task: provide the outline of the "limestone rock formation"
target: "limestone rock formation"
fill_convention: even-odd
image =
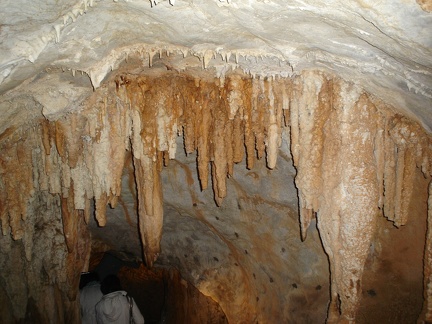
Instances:
[[[432,321],[431,261],[432,91],[432,20],[429,1],[397,1],[387,4],[359,1],[322,3],[274,0],[186,1],[42,1],[1,4],[0,87],[0,256],[0,316],[7,321],[79,323],[78,284],[80,272],[88,270],[95,251],[110,249],[126,253],[150,267],[177,269],[182,277],[170,284],[191,285],[213,302],[202,302],[213,321],[236,323],[314,322],[345,323],[380,321]],[[197,293],[192,289],[176,289],[192,299],[183,303],[189,310]],[[381,301],[383,311],[377,313],[370,298]],[[416,297],[407,298],[404,289]]]

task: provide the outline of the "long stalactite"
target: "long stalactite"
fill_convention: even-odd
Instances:
[[[132,151],[138,197],[138,218],[144,258],[150,267],[160,253],[163,217],[163,200],[159,170],[177,155],[176,137],[183,136],[185,154],[197,152],[197,168],[202,191],[212,184],[215,203],[220,206],[227,194],[227,178],[234,176],[233,165],[245,159],[249,169],[253,168],[255,159],[265,158],[269,169],[275,168],[282,137],[282,128],[289,127],[293,160],[297,171],[295,182],[298,190],[301,235],[304,240],[312,218],[316,217],[324,248],[329,257],[331,272],[331,300],[328,322],[354,322],[361,294],[362,273],[377,218],[381,213],[399,227],[410,221],[408,207],[414,184],[413,173],[418,166],[426,177],[432,176],[432,139],[419,124],[404,117],[352,84],[318,71],[309,71],[292,78],[254,78],[237,71],[226,75],[224,80],[205,74],[193,76],[185,72],[168,71],[158,74],[138,75],[121,73],[95,91],[80,109],[54,121],[42,120],[36,124],[9,131],[8,136],[0,135],[0,218],[3,236],[11,234],[14,240],[24,239],[29,205],[39,191],[60,196],[64,237],[69,254],[75,253],[79,243],[81,220],[88,222],[91,215],[90,199],[94,199],[95,216],[100,226],[106,225],[106,209],[108,204],[114,208],[121,193],[121,177],[127,150]],[[425,280],[430,280],[430,235],[425,254]],[[429,315],[430,293],[429,284],[424,288]],[[431,217],[429,200],[429,223]]]
[[[425,323],[432,322],[432,181],[430,181],[428,191],[428,212],[427,227],[425,248],[424,257],[424,276],[423,280],[424,284],[424,301],[422,313],[419,318],[420,323],[422,321]]]

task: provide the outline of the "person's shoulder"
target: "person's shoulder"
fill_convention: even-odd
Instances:
[[[105,298],[112,298],[120,296],[126,296],[128,292],[121,290],[118,291],[112,292],[107,294],[102,297]]]

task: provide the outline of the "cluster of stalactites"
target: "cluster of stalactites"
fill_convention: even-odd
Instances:
[[[299,194],[301,233],[304,240],[312,218],[316,215],[318,219],[318,226],[324,247],[330,259],[332,301],[329,310],[329,322],[337,322],[341,317],[349,322],[354,321],[361,293],[361,282],[363,270],[376,224],[376,215],[383,214],[397,226],[405,225],[408,220],[410,199],[413,192],[416,167],[420,167],[425,176],[430,176],[432,171],[432,142],[418,124],[394,113],[383,105],[375,104],[359,87],[334,79],[329,79],[323,74],[311,72],[294,79],[290,100],[291,145],[294,164],[297,170],[296,183]]]
[[[271,169],[275,167],[278,149],[281,144],[281,138],[284,116],[283,111],[288,109],[288,96],[289,80],[281,79],[273,81],[244,78],[235,74],[228,77],[223,85],[213,79],[207,80],[174,74],[169,74],[157,78],[141,77],[134,79],[119,78],[117,82],[118,94],[124,104],[131,107],[135,114],[140,115],[146,124],[141,126],[149,136],[142,138],[134,139],[133,146],[141,145],[154,157],[155,151],[166,152],[165,157],[174,158],[176,150],[176,136],[184,136],[184,151],[188,154],[196,151],[198,155],[197,159],[199,178],[202,190],[206,189],[211,178],[216,202],[219,206],[226,195],[226,178],[233,175],[233,165],[242,161],[246,152],[247,167],[252,168],[256,158],[267,157],[267,164]]]
[[[9,131],[12,135],[3,141],[0,169],[1,202],[0,216],[3,235],[8,234],[10,229],[14,239],[22,238],[25,219],[27,215],[26,206],[35,196],[35,191],[45,191],[61,195],[64,231],[67,244],[70,252],[76,244],[78,223],[77,218],[82,217],[88,222],[91,212],[91,198],[95,203],[95,216],[100,227],[106,224],[106,206],[115,207],[121,190],[121,177],[128,150],[132,152],[138,196],[139,227],[146,260],[150,266],[155,260],[160,250],[160,240],[162,233],[162,192],[159,173],[163,164],[174,158],[176,153],[176,137],[183,136],[186,153],[197,151],[199,176],[202,189],[206,189],[210,178],[212,183],[216,202],[219,206],[226,195],[226,178],[233,174],[233,164],[242,161],[246,151],[248,167],[252,169],[255,157],[262,158],[267,154],[267,161],[270,168],[276,165],[277,148],[280,144],[283,110],[288,108],[287,90],[291,81],[282,79],[275,81],[251,79],[232,74],[222,86],[217,79],[205,80],[183,75],[168,74],[157,77],[119,77],[114,83],[100,89],[84,104],[87,108],[54,121],[43,120],[40,124],[25,130]]]
[[[305,235],[312,216],[322,208],[329,177],[342,176],[337,172],[330,173],[331,160],[341,157],[329,149],[354,145],[348,142],[341,144],[336,133],[332,140],[331,132],[337,130],[347,138],[352,137],[363,143],[373,142],[373,157],[371,161],[379,199],[376,204],[397,226],[405,224],[415,167],[420,166],[425,174],[431,173],[431,142],[419,125],[393,113],[388,109],[378,108],[357,88],[341,81],[330,79],[320,72],[309,72],[292,79],[257,79],[234,73],[227,75],[224,82],[214,78],[200,78],[185,74],[167,72],[157,76],[118,76],[115,81],[97,90],[85,104],[87,108],[52,122],[46,120],[31,129],[12,132],[10,137],[2,142],[2,154],[0,158],[0,215],[3,234],[7,234],[10,228],[15,239],[22,238],[22,223],[27,216],[26,207],[36,190],[45,190],[53,194],[59,194],[65,201],[64,223],[66,240],[73,243],[76,238],[76,225],[72,217],[84,217],[87,222],[91,214],[90,199],[95,199],[95,217],[102,227],[106,222],[106,205],[115,207],[121,188],[121,177],[127,150],[132,152],[138,196],[139,225],[147,262],[151,265],[159,253],[162,230],[162,193],[159,173],[163,164],[174,158],[177,150],[176,137],[183,136],[185,153],[197,152],[198,173],[202,191],[211,182],[216,203],[220,205],[227,193],[226,179],[233,175],[233,165],[246,158],[247,168],[253,168],[255,159],[265,158],[270,169],[275,167],[283,129],[290,125],[292,153],[297,170],[296,183],[299,190],[302,234]],[[360,120],[372,127],[356,127]],[[362,152],[356,154],[360,160]]]
[[[367,114],[365,121],[373,128],[363,131],[362,145],[369,141],[373,141],[374,166],[378,188],[379,199],[377,207],[383,210],[384,215],[398,227],[407,223],[409,214],[408,207],[414,184],[414,171],[418,166],[426,177],[432,175],[432,141],[419,124],[393,112],[388,106],[374,104],[369,97],[358,88],[334,79],[328,79],[325,75],[312,72],[295,79],[290,94],[290,102],[291,144],[293,159],[297,170],[296,183],[299,189],[300,207],[302,215],[302,234],[304,239],[311,218],[319,211],[320,198],[326,187],[326,182],[323,176],[323,156],[329,137],[326,129],[333,119],[344,124],[351,124],[355,126],[352,132],[345,132],[344,137],[349,138],[361,131],[359,126],[362,115]],[[347,121],[337,115],[340,111],[347,115],[353,115],[355,120]],[[360,102],[364,108],[354,116],[352,107]],[[360,152],[356,151],[353,157],[360,158]],[[347,143],[355,149],[355,143]]]
[[[23,230],[26,217],[28,204],[36,198],[35,191],[44,191],[60,195],[65,239],[68,248],[71,252],[76,244],[78,226],[80,217],[88,221],[91,215],[90,199],[94,198],[97,206],[96,217],[101,225],[105,224],[105,207],[108,202],[114,207],[120,194],[120,186],[125,154],[128,143],[127,139],[129,135],[121,132],[131,128],[125,124],[129,121],[115,105],[109,104],[108,99],[89,103],[92,108],[85,111],[85,114],[74,113],[52,122],[45,120],[30,128],[18,130],[8,138],[2,142],[0,162],[0,185],[1,189],[0,217],[3,236],[11,231],[13,239],[21,239],[24,234]]]

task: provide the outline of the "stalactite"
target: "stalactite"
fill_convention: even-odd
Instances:
[[[366,94],[347,83],[320,72],[306,72],[292,79],[252,78],[236,71],[224,75],[225,82],[208,75],[192,76],[187,72],[167,71],[157,75],[118,75],[112,83],[98,89],[85,103],[80,112],[73,112],[54,121],[43,120],[34,130],[8,131],[8,137],[0,136],[0,217],[3,236],[12,232],[13,239],[23,238],[28,205],[36,191],[58,196],[62,212],[64,236],[71,260],[78,258],[79,238],[92,215],[91,198],[95,200],[95,216],[100,226],[105,226],[107,204],[114,208],[121,193],[121,179],[127,151],[132,150],[138,201],[139,228],[147,264],[151,266],[160,252],[163,217],[160,171],[162,164],[176,157],[176,136],[183,136],[185,153],[196,152],[198,173],[202,191],[206,189],[211,178],[215,203],[220,206],[227,194],[227,177],[234,176],[234,164],[246,159],[247,168],[252,169],[256,158],[265,158],[269,169],[275,169],[284,126],[289,128],[291,151],[297,174],[295,180],[299,198],[301,235],[304,240],[312,219],[316,215],[322,242],[330,260],[331,276],[331,304],[329,310],[329,321],[353,321],[361,293],[361,276],[379,208],[398,227],[409,221],[408,207],[414,184],[414,171],[418,166],[427,177],[432,171],[432,140],[418,124],[393,113],[388,107],[374,104]],[[425,297],[430,303],[430,235],[429,231],[425,254]],[[28,246],[25,253],[29,259],[33,250]],[[30,234],[25,240],[32,241]]]
[[[135,87],[131,85],[127,90],[131,101],[131,107],[133,111],[133,135],[132,148],[135,173],[135,177],[137,185],[138,207],[139,225],[141,238],[144,248],[144,256],[147,264],[150,268],[156,260],[160,252],[160,241],[162,234],[163,214],[161,181],[159,172],[162,164],[162,154],[157,150],[158,146],[169,148],[165,144],[159,143],[158,135],[159,136],[157,117],[159,116],[160,106],[164,100],[164,95],[156,88],[150,89],[145,78],[141,78]]]
[[[240,116],[243,116],[244,111],[243,107],[241,108],[240,109],[240,113],[238,114],[234,117],[233,126],[233,135],[232,133],[233,141],[233,162],[236,163],[243,161],[244,157],[244,138],[243,134],[244,130],[244,122]]]
[[[51,144],[50,137],[51,139],[50,130],[50,124],[48,120],[44,119],[41,123],[42,131],[42,141],[44,149],[46,155],[49,155],[51,151]]]
[[[267,165],[270,169],[274,169],[276,165],[278,153],[278,150],[281,145],[282,141],[282,116],[284,105],[284,101],[287,98],[284,98],[285,82],[279,80],[270,84],[269,87],[270,110],[269,111],[269,124],[267,133],[268,133],[266,144],[267,150]]]
[[[397,154],[395,179],[394,220],[395,226],[401,226],[407,223],[409,215],[409,205],[414,187],[414,173],[417,166],[421,166],[424,159],[425,150],[421,148],[428,146],[428,140],[424,137],[419,129],[418,124],[412,122],[407,119],[400,116],[395,116],[392,120],[392,127],[389,131],[389,136],[396,146]],[[426,149],[426,155],[430,154]]]
[[[1,208],[1,217],[2,231],[4,235],[8,234],[10,229],[13,239],[17,240],[22,238],[24,234],[24,229],[23,222],[25,222],[27,215],[27,203],[34,193],[33,182],[33,172],[30,167],[32,164],[32,152],[27,147],[31,147],[32,141],[28,134],[19,133],[14,146],[5,147],[2,151],[0,158],[0,173],[1,177],[0,182],[5,191],[2,195],[6,200],[0,202]]]
[[[70,170],[71,174],[71,180],[74,184],[74,204],[76,209],[86,210],[86,205],[88,200],[86,192],[91,186],[91,180],[88,176],[90,173],[84,164],[81,157],[78,162],[76,167]]]
[[[253,126],[252,113],[253,107],[252,103],[253,99],[252,86],[252,81],[253,80],[249,79],[244,82],[243,100],[244,104],[244,118],[245,126],[244,137],[246,152],[246,164],[248,169],[252,169],[254,165],[255,157],[255,141],[253,131]]]
[[[91,214],[90,210],[91,206],[90,204],[90,200],[86,195],[84,198],[84,220],[86,224],[88,224],[90,219]]]
[[[377,178],[379,199],[378,202],[378,207],[383,210],[384,200],[384,185],[385,163],[385,120],[380,113],[378,121],[378,127],[377,132],[375,137],[374,152],[377,165]]]
[[[100,226],[106,225],[106,204],[110,203],[114,207],[117,198],[120,194],[122,172],[124,165],[125,153],[128,148],[128,140],[130,130],[126,128],[130,125],[129,116],[125,110],[110,98],[105,91],[105,100],[100,100],[92,103],[97,110],[95,114],[90,114],[88,122],[89,126],[83,128],[90,129],[90,134],[83,134],[83,140],[87,141],[83,161],[79,159],[77,163],[80,169],[72,173],[77,176],[88,170],[92,176],[90,186],[87,182],[85,189],[84,187],[77,188],[76,194],[79,198],[79,206],[83,209],[85,205],[84,197],[95,197],[96,217]],[[97,130],[92,132],[92,127]]]
[[[310,73],[301,78],[296,79],[292,88],[291,117],[291,141],[294,165],[297,167],[297,173],[295,181],[299,191],[300,215],[301,230],[303,239],[305,239],[307,230],[315,211],[318,211],[318,198],[323,189],[322,184],[322,155],[324,143],[324,126],[332,110],[332,83],[326,80],[325,75]]]
[[[416,163],[421,169],[421,170],[425,175],[432,174],[432,139],[430,139],[422,132],[420,132],[422,139],[423,140],[419,141],[417,150],[418,154],[418,159]]]
[[[388,135],[389,129],[389,125],[390,121],[387,119],[384,130],[385,134],[384,139],[384,153],[385,157],[384,176],[384,215],[390,220],[394,221],[395,217],[395,207],[396,185],[396,149],[394,143]]]
[[[65,163],[67,158],[67,143],[65,131],[64,126],[62,122],[62,120],[59,120],[54,123],[55,125],[55,146],[59,155],[60,156],[63,163]]]
[[[110,199],[110,204],[115,205],[116,197],[119,197],[121,192],[121,178],[123,171],[126,155],[128,149],[130,132],[130,120],[129,115],[123,106],[119,105],[117,101],[113,102],[114,98],[108,98],[107,113],[110,117],[108,121],[109,129],[109,140],[110,146],[108,154],[109,154],[109,161],[108,170],[110,170],[112,180],[109,186]]]
[[[161,183],[158,167],[160,156],[158,154],[158,161],[153,161],[151,157],[144,156],[139,159],[134,158],[135,175],[137,184],[138,194],[138,203],[139,225],[140,233],[144,248],[144,255],[147,266],[152,267],[160,252],[160,241],[162,233],[163,213],[163,205]]]
[[[278,125],[278,120],[279,110],[275,103],[275,98],[272,87],[272,83],[268,82],[266,92],[268,93],[269,103],[269,124],[267,127],[267,135],[266,148],[267,164],[270,169],[274,169],[277,160],[278,150],[280,142],[279,138],[280,134],[279,130],[280,126],[280,117]]]
[[[227,144],[225,140],[226,136],[226,130],[227,110],[224,105],[216,105],[212,111],[213,123],[213,132],[212,136],[213,142],[212,148],[213,152],[212,172],[213,180],[213,189],[215,193],[215,200],[219,206],[226,195],[227,162],[226,148]]]
[[[299,164],[300,154],[299,152],[300,148],[300,135],[299,112],[299,103],[295,96],[298,89],[298,82],[295,82],[291,88],[291,95],[290,108],[289,112],[290,112],[289,118],[290,122],[291,147],[291,153],[293,157],[293,163],[297,168]]]
[[[376,179],[376,164],[374,154],[374,140],[377,130],[377,115],[376,110],[365,95],[359,96],[356,89],[350,88],[346,85],[342,85],[341,92],[337,91],[333,97],[333,113],[324,129],[326,136],[322,159],[323,175],[323,190],[318,212],[318,226],[325,250],[329,256],[331,273],[331,303],[329,308],[328,323],[344,322],[353,323],[361,295],[361,282],[364,265],[369,251],[370,244],[374,231],[378,208],[378,187]],[[340,96],[336,98],[339,92]]]
[[[61,207],[63,226],[64,235],[67,248],[69,253],[73,252],[76,246],[78,238],[78,224],[79,220],[78,211],[75,207],[73,201],[73,185],[72,185],[69,193],[69,197],[61,199]]]
[[[7,189],[9,189],[4,180],[5,179],[4,174],[4,168],[2,167],[2,159],[0,158],[0,177],[1,175],[0,182],[0,222],[2,230],[2,235],[7,235],[9,232],[9,221],[8,204],[8,200]]]
[[[226,157],[226,161],[227,169],[226,176],[231,177],[233,176],[234,172],[234,158],[233,137],[233,122],[232,120],[228,120],[225,126],[225,138],[224,136],[225,141],[226,153],[225,152]]]
[[[200,179],[201,190],[207,189],[208,185],[209,170],[210,156],[210,139],[211,117],[211,110],[213,106],[212,101],[216,100],[214,93],[210,93],[209,98],[205,98],[200,108],[197,113],[198,120],[200,120],[198,127],[198,132],[200,135],[197,141],[197,150],[198,154],[197,159],[199,181]]]
[[[268,83],[268,81],[253,79],[252,86],[252,117],[253,131],[255,139],[255,146],[257,158],[260,159],[265,156],[265,139],[266,135],[265,130],[265,125],[268,125],[266,110],[268,109],[268,99],[265,93],[265,88]]]
[[[50,155],[46,157],[46,163],[45,167],[46,173],[48,178],[49,192],[53,194],[61,194],[61,171],[59,167],[60,163],[61,163],[61,159],[57,153],[55,146],[52,146]]]
[[[423,294],[424,300],[422,313],[419,317],[418,323],[428,323],[432,322],[432,179],[429,183],[428,194],[428,206],[427,225],[426,240],[424,254],[424,274],[423,278],[424,286],[424,292]]]
[[[238,112],[241,108],[243,104],[242,91],[242,87],[243,83],[240,75],[233,75],[228,78],[227,93],[226,95],[229,107],[229,118],[230,120],[234,119]]]
[[[79,159],[83,152],[83,141],[81,137],[76,134],[83,134],[83,129],[85,125],[85,117],[81,115],[77,114],[71,114],[68,119],[68,123],[66,129],[66,135],[68,158],[68,165],[71,169],[75,168],[77,164]]]
[[[163,134],[166,133],[166,144],[161,143],[158,150],[162,151],[167,152],[167,159],[174,159],[176,155],[177,149],[176,139],[178,135],[178,129],[179,117],[183,110],[176,109],[174,105],[172,97],[174,94],[174,92],[171,92],[171,96],[168,96],[166,105],[165,110],[166,117],[165,118],[165,127],[161,128],[159,132]]]
[[[103,227],[105,226],[107,221],[106,214],[106,207],[108,202],[108,198],[106,192],[105,194],[104,192],[100,194],[98,198],[95,198],[95,217],[97,221],[99,226]]]
[[[185,90],[185,94],[182,95],[185,96],[184,101],[185,106],[183,110],[183,119],[185,123],[183,127],[184,141],[185,150],[187,154],[194,152],[196,147],[196,137],[195,139],[197,125],[196,124],[197,121],[194,115],[195,112],[199,106],[199,102],[196,97],[194,91],[188,91],[188,88],[193,86],[189,80],[188,81],[185,88],[181,87]],[[195,89],[198,93],[200,86],[200,82],[198,78],[196,78],[193,83],[195,85]]]
[[[65,163],[61,163],[60,167],[61,181],[62,197],[68,198],[69,196],[69,189],[71,185],[71,174],[69,164]]]
[[[396,226],[400,226],[400,225],[405,223],[403,220],[404,216],[401,209],[402,202],[403,196],[403,191],[405,187],[404,181],[404,172],[408,166],[405,163],[405,159],[407,152],[405,148],[398,148],[397,153],[396,177],[396,191],[395,200],[396,204],[395,209],[395,222]]]

